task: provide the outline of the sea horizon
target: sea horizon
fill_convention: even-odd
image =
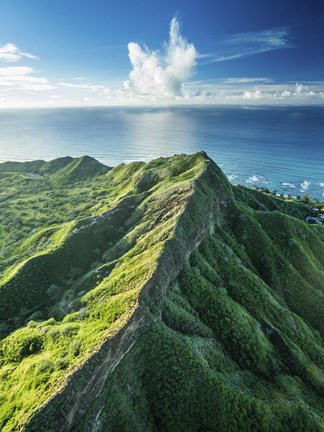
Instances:
[[[88,155],[109,166],[135,161],[147,162],[161,156],[169,156],[179,153],[193,153],[203,150],[219,165],[232,183],[237,183],[250,187],[266,187],[277,192],[297,196],[301,196],[306,193],[316,198],[324,198],[324,176],[323,172],[324,160],[324,106],[319,105],[279,106],[187,105],[165,106],[154,106],[72,107],[39,109],[13,108],[0,110],[0,162],[10,161],[49,160],[65,156],[78,157]]]

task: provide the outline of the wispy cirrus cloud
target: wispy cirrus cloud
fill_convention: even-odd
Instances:
[[[107,96],[110,94],[110,89],[107,87],[103,85],[96,84],[90,83],[80,83],[80,84],[64,82],[59,82],[58,85],[62,87],[73,89],[85,90],[89,90],[95,92],[99,92]]]
[[[11,66],[9,67],[0,67],[0,79],[4,76],[8,76],[27,75],[33,73],[33,68],[25,66]]]
[[[199,58],[204,59],[205,63],[220,62],[237,59],[243,57],[280,49],[289,48],[293,47],[288,26],[279,28],[277,28],[259,31],[240,33],[228,36],[214,44],[215,46],[215,52],[206,54],[201,54]]]
[[[102,88],[103,88],[103,86],[90,83],[80,84],[64,82],[59,82],[58,85],[69,88],[83,89],[94,90],[94,91],[99,90]]]
[[[234,84],[232,85],[241,84],[262,83],[271,83],[272,81],[272,79],[267,77],[254,77],[256,78],[250,77],[235,77],[231,78],[226,78],[221,81],[225,84]]]
[[[13,66],[11,67],[0,67],[0,91],[3,92],[27,90],[28,91],[40,91],[51,90],[56,87],[50,84],[47,78],[35,76],[33,75],[35,72],[33,68],[25,66]]]
[[[32,54],[27,52],[23,52],[20,48],[18,48],[16,44],[11,43],[7,43],[3,45],[0,45],[0,61],[11,63],[9,62],[17,62],[23,58],[33,59],[34,60],[40,59],[36,56]]]

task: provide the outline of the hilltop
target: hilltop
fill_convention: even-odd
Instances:
[[[0,335],[0,427],[2,431],[230,431],[295,432],[323,431],[324,300],[323,255],[324,231],[322,226],[306,224],[307,206],[230,184],[220,169],[203,151],[196,154],[157,159],[148,163],[136,162],[108,168],[91,158],[61,158],[50,162],[10,163],[0,164],[0,206],[3,217],[0,223]]]

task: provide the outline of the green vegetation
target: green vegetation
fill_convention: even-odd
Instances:
[[[295,201],[285,201],[270,194],[230,185],[218,167],[203,152],[195,155],[160,158],[149,163],[134,163],[109,169],[90,158],[63,158],[48,163],[41,161],[24,164],[0,163],[0,206],[5,215],[0,224],[0,263],[2,274],[0,282],[0,430],[7,432],[16,430],[35,431],[186,431],[280,432],[323,431],[323,377],[324,349],[322,340],[324,328],[323,297],[324,231],[322,226],[309,226],[303,221],[310,207]]]

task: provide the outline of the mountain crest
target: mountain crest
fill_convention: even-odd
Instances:
[[[240,187],[233,187],[219,168],[203,151],[191,156],[183,155],[120,166],[93,177],[82,176],[99,168],[90,158],[75,159],[59,171],[79,198],[91,200],[91,193],[96,193],[96,202],[76,218],[47,228],[19,246],[26,258],[7,274],[0,287],[0,307],[6,328],[1,344],[1,374],[7,374],[3,386],[5,404],[0,419],[2,430],[50,431],[150,431],[252,431],[321,431],[323,384],[321,373],[324,352],[321,337],[323,329],[323,227],[306,225],[303,220],[304,207]],[[86,194],[81,193],[83,181],[88,186]]]

